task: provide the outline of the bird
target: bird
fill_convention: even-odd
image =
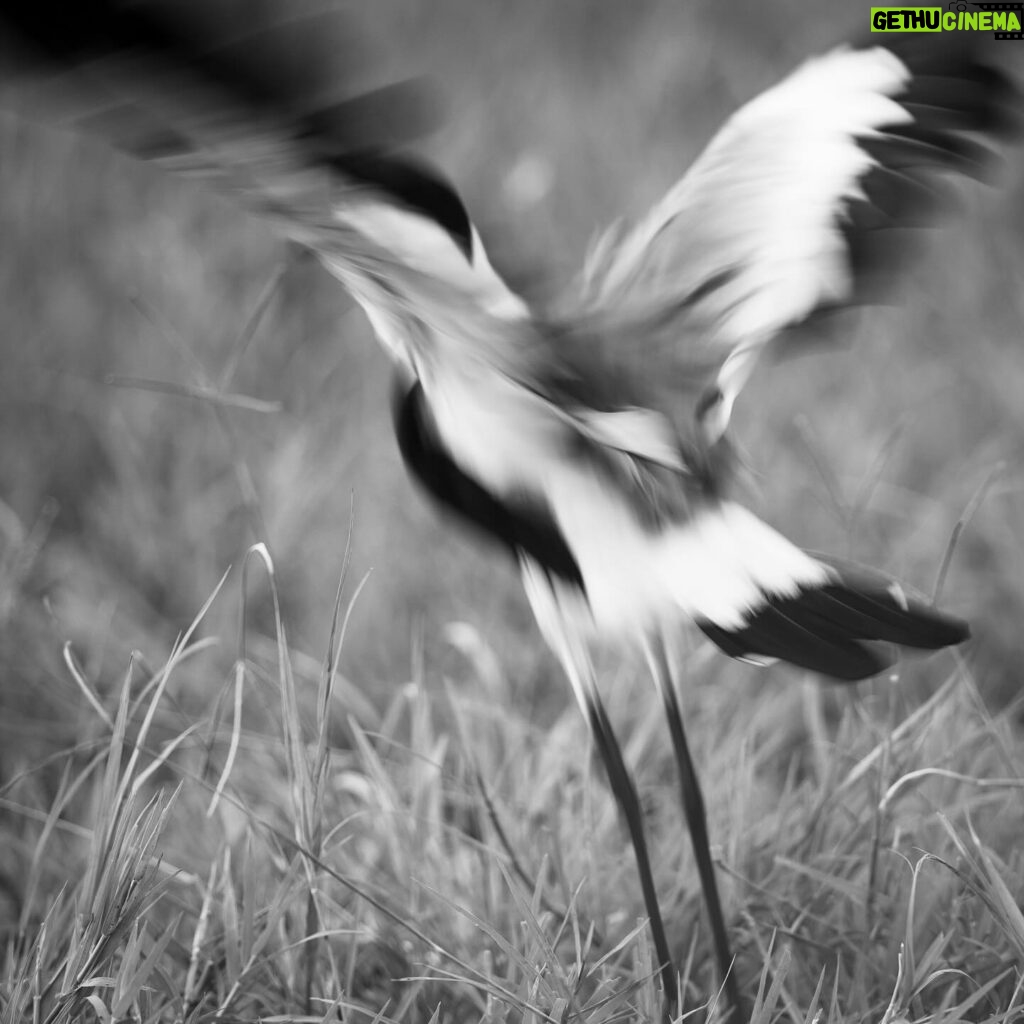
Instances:
[[[640,803],[600,693],[593,650],[607,645],[644,659],[664,707],[721,981],[730,1007],[744,1005],[710,853],[704,802],[685,732],[671,641],[693,628],[727,656],[757,663],[780,661],[848,683],[884,672],[904,648],[934,651],[967,641],[970,627],[885,574],[805,551],[747,509],[742,496],[743,465],[729,426],[735,405],[753,373],[796,352],[824,349],[838,311],[875,300],[896,279],[905,228],[931,222],[946,179],[985,176],[1000,142],[1015,129],[1020,96],[1010,77],[957,40],[841,44],[809,59],[733,114],[665,196],[633,228],[612,227],[597,239],[575,281],[542,309],[515,292],[495,270],[463,200],[451,184],[413,151],[435,119],[424,84],[410,79],[352,95],[337,41],[349,44],[349,25],[262,4],[244,19],[230,2],[82,0],[76,5],[6,3],[0,13],[0,65],[5,103],[102,137],[119,149],[220,190],[312,252],[359,303],[394,367],[392,406],[397,445],[411,477],[446,514],[506,552],[517,566],[540,632],[561,665],[594,739],[632,844],[669,1016],[680,1008],[680,992],[648,854]]]

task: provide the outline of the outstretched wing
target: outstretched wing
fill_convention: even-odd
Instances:
[[[408,145],[437,125],[436,105],[423,81],[404,81],[368,89],[369,45],[337,6],[298,0],[84,0],[72,4],[48,0],[0,4],[0,97],[9,106],[105,139],[117,148],[179,174],[190,175],[275,223],[290,238],[313,249],[367,309],[385,343],[408,348],[407,321],[456,319],[453,308],[470,305],[472,315],[517,316],[524,308],[491,268],[464,206],[454,189],[436,172],[409,156]]]
[[[610,231],[595,246],[565,318],[583,325],[580,331],[626,345],[647,334],[690,347],[686,359],[717,363],[718,371],[703,382],[711,388],[700,408],[712,439],[725,431],[733,401],[767,343],[824,311],[876,297],[875,285],[888,274],[907,228],[926,223],[939,197],[937,186],[944,171],[981,178],[992,161],[991,142],[1013,125],[1016,96],[1008,79],[996,69],[930,37],[921,48],[838,49],[806,62],[791,75],[738,110],[685,175],[637,227],[624,236]]]
[[[407,81],[365,92],[354,67],[367,62],[362,41],[338,7],[285,0],[85,0],[73,4],[36,0],[0,4],[0,83],[8,103],[96,136],[174,173],[190,175],[277,224],[286,235],[310,248],[363,306],[379,338],[403,367],[422,383],[439,430],[464,469],[496,489],[534,479],[539,456],[585,444],[614,476],[636,490],[631,464],[635,450],[670,472],[680,461],[670,436],[650,434],[634,413],[608,420],[592,410],[567,408],[551,379],[559,376],[550,338],[535,327],[524,304],[494,273],[458,194],[435,173],[408,157],[408,144],[432,125],[422,83]]]

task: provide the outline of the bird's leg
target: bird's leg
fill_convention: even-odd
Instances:
[[[717,960],[726,995],[734,1010],[743,1012],[744,1005],[733,969],[733,957],[721,907],[709,846],[705,808],[699,782],[688,747],[673,676],[663,637],[658,636],[647,644],[646,652],[650,668],[663,701],[680,778],[682,804],[690,835],[711,927]]]
[[[676,972],[671,956],[655,888],[643,826],[639,799],[597,687],[595,673],[588,654],[576,650],[573,657],[564,659],[564,666],[592,733],[633,846],[643,896],[665,993],[667,1018],[675,1017],[679,1007],[679,996]]]

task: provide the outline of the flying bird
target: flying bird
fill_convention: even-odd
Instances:
[[[809,60],[735,113],[663,199],[632,230],[610,229],[594,246],[576,281],[556,303],[536,309],[510,289],[494,269],[462,201],[441,174],[412,155],[411,145],[435,117],[419,83],[405,81],[368,93],[346,94],[346,23],[259,5],[240,22],[237,4],[84,0],[76,5],[6,4],[0,12],[7,102],[106,138],[115,146],[227,193],[313,252],[361,305],[395,366],[394,419],[399,448],[410,473],[446,512],[503,547],[517,563],[540,630],[563,667],[595,739],[630,834],[669,1009],[678,1007],[677,981],[650,867],[637,796],[600,696],[592,654],[595,643],[616,645],[644,655],[664,704],[720,972],[731,1004],[742,1002],[709,849],[702,796],[685,737],[668,641],[691,624],[730,657],[759,662],[779,660],[840,680],[855,681],[884,671],[904,648],[935,650],[967,640],[968,627],[886,576],[804,551],[744,507],[729,419],[746,382],[767,359],[815,346],[836,310],[873,300],[890,280],[906,229],[930,220],[943,177],[984,177],[996,142],[1013,126],[1018,95],[1005,74],[955,44],[841,46]]]

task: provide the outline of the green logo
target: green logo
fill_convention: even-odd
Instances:
[[[954,0],[945,7],[871,7],[871,31],[905,33],[952,32],[992,32],[996,40],[1023,40],[1024,2],[987,2],[977,3]]]

